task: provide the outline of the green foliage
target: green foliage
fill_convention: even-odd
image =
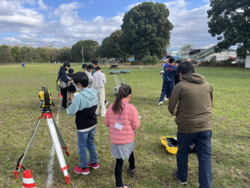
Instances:
[[[14,61],[19,62],[23,61],[23,57],[21,51],[21,47],[19,46],[13,46],[15,47],[11,48],[11,54],[14,60]]]
[[[245,65],[242,63],[232,64],[232,60],[230,59],[223,61],[216,61],[212,60],[208,61],[203,61],[197,66],[204,67],[229,67],[233,66],[242,67]]]
[[[73,61],[77,62],[78,61],[82,61],[82,47],[83,45],[84,55],[84,61],[90,61],[96,57],[96,53],[98,49],[99,45],[97,41],[89,40],[82,40],[78,42],[72,46],[71,52]]]
[[[3,63],[7,62],[11,62],[13,59],[13,57],[11,55],[11,46],[9,45],[0,45],[0,62],[5,62]]]
[[[71,52],[71,48],[69,47],[63,47],[63,48],[58,50],[58,60],[63,62],[68,61],[68,62],[72,60]]]
[[[169,12],[164,3],[144,2],[136,6],[129,11],[130,12],[125,13],[123,20],[122,28],[123,34],[121,38],[122,50],[126,53],[134,55],[135,59],[139,60],[143,58],[149,52],[152,57],[154,55],[160,57],[164,56],[166,50],[166,46],[169,44],[170,38],[170,32],[173,28],[172,23],[168,20]]]
[[[143,63],[146,65],[155,65],[159,63],[159,61],[157,57],[155,56],[145,55],[147,56],[143,57]]]
[[[182,46],[180,50],[183,51],[189,51],[194,47],[190,44],[187,44],[183,46],[183,48]]]
[[[237,51],[241,57],[245,57],[248,51],[250,53],[250,21],[249,17],[250,13],[250,0],[211,0],[210,6],[212,7],[207,13],[210,20],[208,23],[209,28],[210,28],[208,32],[214,37],[217,36],[217,40],[220,41],[215,49],[216,52],[220,52],[224,49],[228,49],[231,46],[238,45]]]

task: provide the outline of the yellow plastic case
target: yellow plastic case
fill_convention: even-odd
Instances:
[[[178,147],[169,147],[167,143],[166,138],[175,138],[177,137],[170,136],[166,136],[164,137],[160,137],[161,141],[161,143],[165,146],[167,151],[172,154],[177,154]]]

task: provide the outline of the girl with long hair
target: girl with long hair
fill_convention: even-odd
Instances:
[[[135,146],[135,142],[134,140],[135,134],[134,130],[139,128],[140,124],[140,120],[136,109],[133,105],[128,103],[130,101],[132,92],[131,87],[127,85],[124,85],[120,87],[114,104],[110,105],[106,113],[105,118],[105,124],[108,128],[109,126],[111,143],[112,156],[116,158],[115,174],[116,184],[116,188],[132,188],[132,186],[130,185],[123,184],[122,179],[122,172],[123,161],[126,157],[129,162],[128,173],[133,174],[135,170],[134,157],[133,150]]]

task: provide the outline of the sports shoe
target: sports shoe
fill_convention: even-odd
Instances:
[[[107,106],[109,102],[107,101],[105,101],[105,106]]]
[[[158,105],[161,106],[163,103],[163,101],[160,101]]]
[[[61,107],[61,110],[67,110],[67,108]]]
[[[164,98],[164,100],[169,100],[169,98]]]
[[[85,170],[82,168],[78,166],[74,168],[74,172],[78,174],[82,174],[85,175],[89,174],[89,168],[86,168]]]
[[[93,165],[93,164],[89,162],[88,165],[88,167],[92,167],[94,169],[98,169],[99,167],[98,162]]]
[[[185,182],[180,181],[180,179],[178,177],[178,172],[177,169],[174,173],[174,177],[178,180],[180,184],[184,186],[184,185],[188,185],[187,184],[186,180]]]

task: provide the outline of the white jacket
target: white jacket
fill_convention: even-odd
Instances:
[[[89,79],[89,81],[88,88],[92,88],[93,78],[92,74],[86,70],[86,72],[85,72],[87,75]]]
[[[98,90],[105,89],[105,86],[104,86],[106,83],[106,78],[105,74],[100,71],[96,71],[93,75],[93,85],[92,85],[94,89]]]

